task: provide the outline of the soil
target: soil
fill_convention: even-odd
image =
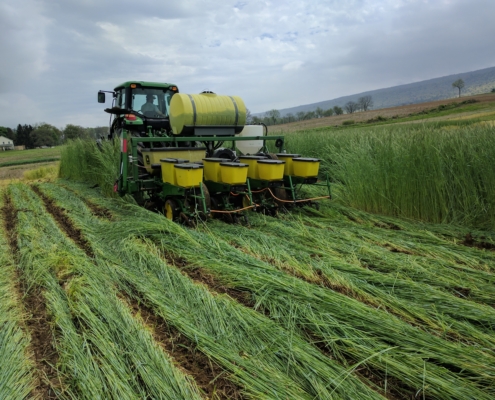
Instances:
[[[164,319],[156,315],[152,309],[145,305],[129,298],[124,301],[131,306],[134,316],[140,315],[144,323],[150,330],[156,342],[160,344],[166,353],[171,356],[175,365],[188,375],[192,377],[199,388],[203,390],[208,399],[244,399],[242,392],[242,388],[237,385],[228,379],[228,373],[221,367],[204,354],[197,350],[195,344],[176,329],[168,324]],[[125,298],[122,294],[120,298]]]
[[[449,104],[455,102],[459,103],[468,100],[475,100],[477,104],[487,104],[495,102],[495,94],[485,94],[470,96],[463,96],[460,98],[455,98],[402,106],[367,111],[350,114],[337,115],[315,119],[295,122],[287,124],[275,125],[270,126],[269,130],[271,134],[277,134],[303,130],[308,129],[321,128],[333,126],[341,126],[344,121],[352,120],[356,123],[360,123],[375,119],[380,116],[389,119],[393,119],[406,117],[412,114],[416,114],[426,110],[430,110],[445,104]],[[458,118],[464,115],[469,115],[473,112],[466,112],[435,118],[428,118],[428,120],[443,120],[451,118]]]
[[[60,391],[62,384],[55,367],[58,361],[58,354],[53,344],[53,334],[50,328],[50,319],[47,312],[45,304],[45,298],[42,290],[38,287],[30,287],[20,272],[16,267],[16,273],[18,274],[19,284],[18,290],[25,312],[29,317],[24,320],[24,328],[30,333],[30,351],[34,356],[34,362],[36,367],[37,385],[30,394],[30,398],[57,399],[55,391]],[[16,229],[17,221],[17,212],[12,203],[10,198],[5,194],[5,200],[2,212],[4,219],[4,227],[8,237],[10,249],[17,263],[18,262],[19,252]],[[21,293],[25,293],[24,297]]]
[[[38,186],[31,186],[33,190],[42,200],[46,209],[53,217],[59,226],[65,233],[70,238],[76,243],[76,245],[84,251],[89,258],[94,258],[94,253],[88,241],[84,237],[81,231],[76,227],[75,227],[63,208],[56,205],[54,201],[41,192]]]
[[[214,294],[219,293],[228,295],[240,303],[249,308],[253,308],[255,304],[250,292],[246,291],[242,291],[228,287],[219,283],[215,277],[204,269],[197,267],[190,267],[187,261],[183,258],[176,256],[170,252],[164,252],[163,255],[169,265],[176,267],[185,275],[197,283],[202,284],[209,288],[210,292]]]
[[[94,215],[100,218],[106,219],[111,221],[115,218],[114,217],[111,211],[101,206],[94,203],[88,199],[81,197],[78,192],[69,187],[68,187],[64,185],[60,185],[61,187],[77,196],[80,200],[84,202]]]
[[[91,211],[94,215],[100,218],[106,219],[110,221],[114,219],[113,215],[110,210],[107,209],[91,202],[90,200],[86,199],[82,199],[86,205]]]
[[[477,240],[473,237],[471,233],[468,233],[460,244],[470,247],[475,247],[480,249],[484,249],[488,250],[495,251],[495,244],[483,241],[484,238],[479,238],[482,240]]]

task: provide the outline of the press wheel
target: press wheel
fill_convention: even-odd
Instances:
[[[165,201],[164,210],[164,214],[167,219],[174,221],[178,219],[179,215],[179,209],[178,205],[176,201],[172,199],[168,199]]]

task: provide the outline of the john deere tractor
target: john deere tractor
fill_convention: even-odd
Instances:
[[[326,186],[330,197],[330,187],[328,178],[322,182],[318,181],[320,160],[284,152],[284,136],[269,136],[265,125],[246,125],[246,106],[239,96],[218,95],[211,92],[196,94],[181,94],[175,84],[135,81],[129,81],[118,86],[112,91],[98,91],[98,102],[105,103],[105,93],[112,93],[112,107],[104,110],[111,114],[109,139],[120,140],[121,146],[120,168],[114,189],[121,195],[130,194],[143,206],[159,208],[169,219],[190,222],[198,218],[221,217],[228,221],[247,220],[247,211],[252,210],[275,214],[282,207],[287,208],[296,204],[311,204],[314,199],[299,198],[300,187],[308,184]],[[279,150],[275,153],[270,152],[269,148]]]

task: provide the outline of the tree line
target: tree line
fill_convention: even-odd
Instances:
[[[77,125],[69,124],[62,130],[52,125],[45,123],[41,123],[33,125],[20,124],[14,129],[0,126],[0,136],[3,136],[14,141],[15,146],[23,145],[27,148],[33,148],[45,146],[54,146],[62,144],[67,140],[80,138],[83,139],[97,139],[108,134],[108,127],[85,128]]]
[[[316,110],[307,112],[301,111],[294,114],[290,113],[282,116],[279,110],[274,109],[267,112],[261,117],[251,115],[248,110],[248,123],[263,123],[266,125],[274,125],[319,118],[328,117],[335,115],[341,115],[345,113],[350,114],[360,111],[369,111],[373,106],[372,96],[362,96],[356,101],[348,101],[343,107],[337,106],[324,110],[319,107]]]

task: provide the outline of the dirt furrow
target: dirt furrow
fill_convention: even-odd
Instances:
[[[64,233],[74,241],[79,248],[84,251],[87,256],[94,259],[94,253],[89,242],[85,238],[80,229],[74,226],[74,225],[64,210],[55,204],[54,200],[45,195],[39,188],[38,186],[33,185],[31,187],[36,194],[41,198],[48,213],[50,213]]]
[[[159,316],[149,307],[143,303],[135,300],[122,293],[121,292],[120,297],[130,308],[135,317],[139,317],[152,334],[154,339],[173,360],[175,366],[194,379],[197,385],[206,395],[208,399],[222,400],[227,399],[241,400],[245,398],[242,393],[242,388],[237,385],[228,379],[226,371],[200,351],[195,349],[195,344]]]

